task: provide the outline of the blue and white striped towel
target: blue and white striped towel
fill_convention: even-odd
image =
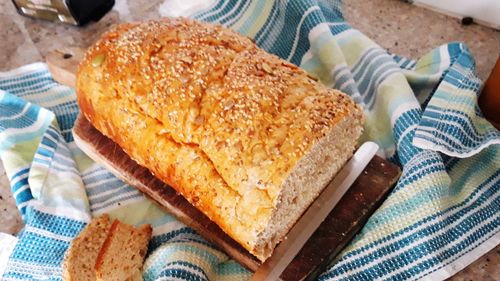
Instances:
[[[228,26],[252,38],[264,49],[296,64],[319,77],[325,85],[345,91],[365,108],[367,118],[364,139],[376,141],[381,148],[380,153],[402,167],[403,172],[398,184],[384,203],[350,244],[319,278],[319,280],[426,279],[442,279],[457,271],[498,244],[500,239],[500,133],[483,118],[476,102],[481,84],[475,73],[474,61],[467,47],[460,43],[452,43],[438,47],[416,62],[390,54],[343,20],[339,1],[290,1],[238,0],[209,2],[191,0],[181,4],[191,5],[184,15]],[[62,258],[72,238],[83,228],[90,217],[106,212],[129,223],[153,223],[154,229],[150,249],[144,268],[144,280],[246,280],[251,274],[188,228],[160,210],[133,188],[123,183],[85,156],[74,144],[70,131],[78,111],[73,90],[55,83],[50,76],[45,65],[38,63],[0,74],[0,154],[11,184],[12,191],[26,226],[20,234],[3,276],[3,280],[60,280]]]

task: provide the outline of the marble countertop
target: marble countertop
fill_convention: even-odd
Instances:
[[[420,8],[400,1],[388,0],[367,1],[361,0],[344,0],[345,16],[350,23],[390,52],[416,59],[439,45],[453,41],[464,41],[475,56],[479,75],[483,80],[487,78],[500,52],[500,32],[492,29],[474,24],[467,26],[461,25],[459,20]],[[111,25],[118,22],[157,18],[162,16],[163,4],[167,0],[147,1],[117,0],[113,9],[98,22],[82,27],[75,27],[34,20],[18,15],[11,1],[0,1],[0,71],[7,70],[38,61],[43,61],[48,52],[59,47],[73,45],[85,47],[91,44]],[[500,280],[500,246],[496,248],[451,278],[453,280]],[[13,201],[7,178],[0,163],[0,232],[15,234],[22,228],[22,222]]]

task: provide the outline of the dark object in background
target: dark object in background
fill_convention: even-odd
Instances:
[[[18,11],[21,15],[23,15],[34,18],[80,26],[85,24],[90,21],[97,21],[109,11],[113,6],[115,2],[114,0],[12,0]]]
[[[474,23],[474,19],[471,17],[465,17],[461,19],[461,24],[465,26],[466,26],[470,25]]]
[[[479,97],[479,105],[485,117],[500,131],[500,55],[489,77],[486,81]]]

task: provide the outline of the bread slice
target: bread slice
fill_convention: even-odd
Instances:
[[[149,240],[151,236],[152,230],[150,225],[146,225],[136,228],[130,225],[122,223],[118,220],[114,220],[108,235],[98,255],[95,265],[96,280],[105,281],[131,281],[142,280],[142,267],[147,250]]]
[[[111,227],[111,223],[107,214],[103,215],[93,219],[80,233],[72,242],[70,247],[66,254],[63,266],[63,280],[68,281],[92,281],[96,280],[94,267],[100,250],[107,237],[108,232]]]
[[[353,153],[363,128],[363,111],[347,95],[326,87],[298,67],[258,48],[251,40],[224,27],[187,19],[164,19],[164,20],[121,24],[106,33],[88,51],[80,65],[77,77],[77,96],[81,111],[94,127],[115,142],[137,163],[147,168],[158,178],[170,185],[244,247],[262,261],[268,258],[276,245],[285,235],[304,211]]]

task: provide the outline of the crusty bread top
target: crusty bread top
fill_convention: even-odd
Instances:
[[[281,184],[297,161],[304,155],[314,142],[325,135],[341,118],[358,109],[351,99],[338,91],[328,89],[316,81],[299,68],[259,49],[250,39],[241,36],[231,30],[186,19],[170,19],[162,21],[151,21],[143,23],[122,25],[105,34],[101,40],[88,52],[83,65],[100,55],[104,56],[104,68],[102,82],[114,88],[108,92],[126,96],[137,105],[137,109],[163,123],[163,130],[158,134],[167,134],[179,143],[199,145],[214,164],[217,170],[230,187],[240,193],[254,192],[254,200],[247,200],[249,206],[272,207],[280,191]],[[356,111],[356,118],[361,118],[361,113]]]
[[[118,25],[102,36],[100,40],[89,49],[79,68],[77,80],[78,99],[83,113],[98,129],[118,143],[134,160],[147,167],[179,191],[191,202],[196,205],[238,241],[246,243],[245,247],[251,251],[258,233],[267,227],[285,181],[300,159],[341,121],[347,118],[354,120],[354,126],[362,126],[362,111],[351,99],[341,92],[327,88],[298,67],[260,49],[249,39],[221,26],[180,18]],[[134,135],[133,128],[146,134],[145,141],[152,142],[151,135],[156,135],[162,146],[173,150],[168,152],[176,161],[166,166],[158,162],[167,155],[152,150],[145,154],[143,148],[136,148],[139,143],[127,144],[133,139],[120,133],[125,129]],[[207,183],[197,181],[195,176],[187,178],[183,171],[196,175],[199,162],[199,173],[205,173],[212,183],[228,187],[217,189],[228,193],[227,195],[213,194],[214,189],[193,188]],[[210,198],[232,200],[232,204],[220,201],[214,203]],[[104,118],[112,119],[108,124]]]

